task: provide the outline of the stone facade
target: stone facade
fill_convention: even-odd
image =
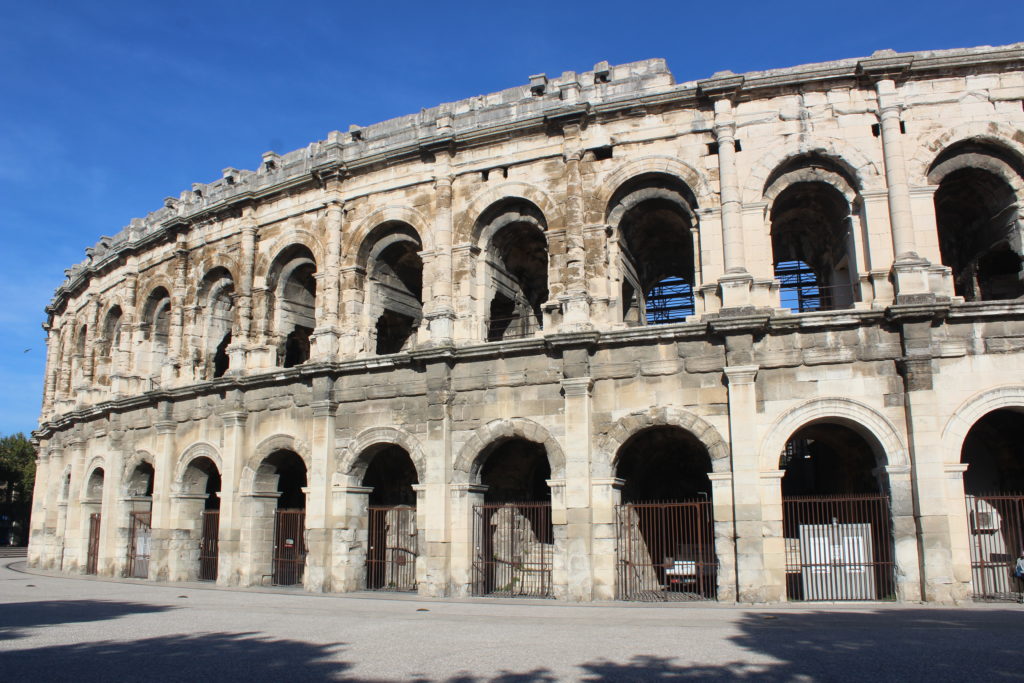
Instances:
[[[787,599],[784,505],[793,449],[829,444],[842,472],[808,493],[851,494],[873,489],[889,498],[896,599],[956,602],[972,595],[970,523],[964,506],[965,440],[986,416],[1024,408],[1024,300],[1020,274],[1024,172],[1024,44],[899,55],[887,50],[865,58],[677,83],[661,59],[532,78],[526,85],[340,133],[288,154],[265,153],[257,171],[225,169],[221,180],[193,187],[87,251],[87,261],[71,268],[47,310],[48,352],[29,563],[33,566],[117,576],[129,571],[132,511],[151,514],[150,578],[181,581],[200,577],[202,510],[220,509],[215,581],[229,586],[267,583],[275,548],[296,540],[274,537],[275,508],[305,509],[303,583],[309,591],[350,591],[365,587],[374,544],[366,510],[375,503],[415,506],[415,581],[421,595],[456,596],[474,593],[475,507],[485,500],[550,500],[550,539],[510,512],[538,555],[551,550],[551,595],[573,601],[612,599],[617,580],[616,507],[622,500],[649,500],[670,471],[670,498],[709,500],[713,515],[715,597],[723,601],[768,602]]]

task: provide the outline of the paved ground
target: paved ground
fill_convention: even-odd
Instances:
[[[886,605],[750,608],[691,604],[670,606],[529,604],[508,602],[387,599],[371,596],[313,596],[287,590],[253,591],[209,589],[200,584],[159,585],[25,574],[22,560],[0,561],[0,681],[271,680],[549,681],[558,680],[612,681],[689,679],[824,680],[1024,680],[1024,607],[1013,605],[948,608]]]

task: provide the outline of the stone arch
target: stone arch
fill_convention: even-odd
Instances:
[[[107,468],[104,456],[94,456],[89,462],[88,466],[83,470],[85,474],[81,486],[81,500],[94,500],[90,498],[90,489],[94,473],[98,470],[102,471],[103,475],[103,486],[107,487]]]
[[[620,188],[634,178],[649,174],[660,174],[676,177],[688,186],[694,194],[699,207],[706,208],[718,206],[719,202],[706,177],[698,170],[675,157],[660,155],[653,155],[628,161],[620,166],[603,182],[598,190],[598,198],[600,210],[603,214],[614,196]]]
[[[996,410],[1004,408],[1024,408],[1024,385],[1006,385],[978,392],[962,402],[952,413],[943,428],[941,436],[943,463],[947,465],[958,465],[961,461],[961,450],[969,431],[984,416]]]
[[[855,207],[858,199],[857,189],[843,175],[826,169],[810,167],[800,167],[784,173],[775,178],[764,190],[763,198],[770,206],[778,196],[790,186],[796,183],[805,182],[820,182],[830,185],[843,195],[851,207]],[[808,157],[809,162],[814,157]]]
[[[519,438],[543,445],[550,465],[552,479],[565,479],[565,457],[562,448],[545,427],[531,420],[524,418],[494,419],[475,431],[461,449],[453,467],[455,474],[465,483],[479,476],[483,463],[480,457],[486,448],[498,442],[514,438]]]
[[[432,251],[434,247],[432,230],[428,229],[430,223],[424,215],[413,208],[396,205],[387,205],[376,209],[358,221],[353,230],[343,237],[342,253],[345,268],[357,265],[365,249],[365,244],[377,227],[387,223],[403,223],[409,225],[418,235],[424,251]]]
[[[819,156],[834,162],[855,180],[860,191],[880,190],[884,188],[884,179],[877,165],[863,152],[855,146],[838,139],[827,138],[784,142],[769,149],[752,167],[741,190],[743,203],[756,203],[762,201],[767,181],[775,171],[791,159],[804,156]]]
[[[317,267],[317,271],[321,273],[325,259],[321,242],[312,232],[303,228],[298,228],[289,231],[268,245],[266,249],[260,250],[256,259],[256,266],[254,270],[254,287],[260,287],[267,286],[266,281],[272,267],[283,254],[294,247],[304,247],[309,250]]]
[[[293,452],[301,458],[308,474],[312,468],[312,460],[310,448],[304,441],[286,434],[279,433],[269,437],[260,442],[246,462],[242,469],[240,490],[244,493],[254,493],[254,485],[261,465],[265,459],[275,452],[284,450]]]
[[[154,467],[155,469],[155,459],[148,451],[142,450],[137,450],[125,459],[122,469],[122,487],[126,485],[127,480],[131,475],[135,468],[144,463]]]
[[[422,484],[426,475],[426,457],[419,441],[406,431],[391,427],[373,427],[363,431],[352,440],[338,455],[337,473],[351,477],[360,482],[369,464],[369,460],[366,456],[368,450],[375,446],[386,445],[395,445],[404,449],[409,455],[416,470],[418,479]]]
[[[914,156],[908,158],[908,178],[911,185],[926,186],[931,184],[928,179],[929,172],[934,161],[947,149],[960,143],[971,142],[996,146],[1009,153],[1024,163],[1024,143],[1016,141],[1020,135],[1020,131],[1007,125],[992,121],[970,121],[951,128],[932,132],[918,138]]]
[[[476,243],[474,232],[480,217],[489,207],[505,200],[523,200],[533,203],[543,215],[549,232],[565,228],[563,212],[544,190],[534,185],[516,181],[509,181],[481,191],[470,200],[463,211],[459,212],[453,226],[453,245]]]
[[[845,398],[834,397],[812,399],[787,410],[777,418],[761,441],[762,445],[759,457],[760,469],[764,472],[779,470],[780,455],[793,434],[803,427],[815,422],[830,421],[849,428],[863,437],[872,449],[880,466],[909,467],[909,458],[904,439],[889,420],[875,409],[863,403]]]
[[[691,434],[705,447],[711,460],[712,472],[728,472],[730,468],[730,454],[729,447],[716,428],[704,419],[684,409],[668,406],[666,407],[653,407],[645,411],[638,411],[622,417],[599,438],[596,452],[592,467],[592,475],[596,477],[610,477],[614,475],[622,446],[636,434],[650,427],[661,426],[671,426],[680,428]]]
[[[196,442],[186,448],[177,459],[173,476],[173,483],[176,488],[180,488],[189,466],[196,459],[202,457],[208,458],[217,468],[219,472],[223,473],[223,465],[221,457],[217,448],[208,442]]]

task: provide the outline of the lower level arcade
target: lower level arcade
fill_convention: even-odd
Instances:
[[[773,460],[752,476],[742,477],[714,426],[684,411],[658,411],[624,417],[591,451],[609,453],[605,462],[573,462],[568,443],[530,419],[497,420],[479,429],[449,461],[427,458],[417,437],[393,427],[369,429],[327,469],[302,439],[281,432],[261,441],[248,459],[226,460],[232,434],[219,446],[199,441],[177,454],[86,455],[83,443],[68,444],[73,455],[60,473],[41,472],[56,484],[44,489],[34,522],[30,563],[67,572],[172,580],[203,580],[228,585],[302,585],[314,591],[396,591],[422,594],[643,601],[751,600],[756,601],[857,601],[930,599],[921,582],[933,553],[943,552],[976,599],[1014,599],[1022,588],[1012,569],[1024,546],[1024,400],[1021,405],[992,409],[963,426],[959,460],[944,467],[949,505],[945,548],[924,547],[917,497],[920,485],[875,423],[859,422],[848,410],[814,417],[790,430]]]

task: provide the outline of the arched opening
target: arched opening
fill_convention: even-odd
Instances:
[[[554,547],[554,531],[551,514],[551,493],[548,482],[552,474],[547,452],[543,445],[518,437],[492,444],[479,456],[483,463],[479,471],[480,483],[486,487],[483,504],[474,507],[474,562],[473,591],[475,595],[496,595],[512,597],[551,597]]]
[[[269,532],[269,526],[273,526],[273,543],[270,557],[272,564],[271,578],[274,585],[293,585],[302,583],[306,556],[305,533],[305,518],[307,471],[304,461],[298,454],[289,450],[277,450],[265,458],[258,469],[254,489],[263,495],[275,493],[276,502],[272,519],[266,519],[267,515],[262,515],[259,521]]]
[[[622,481],[622,503],[617,509],[617,552],[618,577],[617,594],[619,599],[650,601],[713,599],[717,596],[717,561],[714,544],[714,522],[711,505],[712,495],[709,474],[712,470],[711,459],[706,447],[692,434],[678,427],[658,426],[640,431],[623,444],[617,455],[616,475]]]
[[[85,572],[94,575],[98,574],[99,562],[99,551],[102,513],[103,491],[105,474],[103,468],[97,466],[90,474],[88,478],[84,497],[82,502],[83,520],[87,526],[86,531],[87,542]]]
[[[768,180],[766,194],[774,197],[770,211],[772,250],[775,278],[779,281],[781,306],[800,312],[843,309],[851,307],[857,299],[852,219],[853,209],[848,196],[854,193],[854,184],[840,167],[823,159],[794,159],[776,171]]]
[[[72,366],[73,388],[78,386],[86,380],[85,373],[87,349],[88,325],[83,325],[78,328],[75,338],[74,349],[74,355],[72,361]]]
[[[97,343],[96,366],[96,383],[101,386],[110,386],[110,375],[117,370],[117,355],[121,342],[121,326],[123,314],[120,306],[115,305],[109,310],[104,318],[102,326],[102,335]]]
[[[955,293],[969,301],[1015,299],[1024,296],[1024,273],[1022,269],[1022,238],[1024,234],[1015,187],[1020,188],[1024,178],[1024,166],[1019,159],[997,147],[969,141],[951,147],[940,154],[930,169],[929,180],[938,186],[934,199],[940,250],[943,264],[952,269]]]
[[[284,250],[275,260],[268,275],[268,288],[272,293],[271,299],[272,307],[271,314],[278,343],[278,364],[287,368],[309,361],[311,349],[310,338],[316,326],[316,283],[315,279],[316,263],[311,251],[303,245],[294,245]]]
[[[486,340],[496,341],[530,337],[543,328],[543,304],[548,300],[548,248],[546,236],[547,224],[543,213],[532,203],[522,199],[508,199],[490,206],[478,219],[476,229],[485,241],[487,324]]]
[[[167,290],[161,286],[152,291],[147,299],[143,308],[142,325],[143,339],[147,343],[148,359],[148,368],[141,369],[151,375],[159,376],[163,365],[167,357],[169,345],[171,300]]]
[[[215,268],[205,276],[200,286],[199,297],[202,306],[203,330],[202,348],[203,352],[203,376],[207,378],[215,378],[223,376],[230,367],[230,359],[226,350],[230,343],[234,316],[233,311],[234,284],[230,274],[225,268]]]
[[[419,253],[423,248],[416,230],[404,222],[391,221],[375,228],[366,242],[373,244],[368,253],[370,286],[368,294],[370,298],[368,310],[374,322],[376,353],[381,354],[397,353],[410,348],[413,343],[422,318],[423,265]]]
[[[136,578],[148,578],[151,555],[152,527],[152,507],[154,479],[154,468],[149,462],[140,462],[132,471],[128,479],[126,493],[126,500],[129,506],[127,558],[124,575]]]
[[[964,488],[968,509],[968,519],[971,544],[972,578],[975,596],[989,600],[1015,600],[1024,588],[1024,582],[1013,576],[1017,559],[1024,551],[1024,453],[1021,448],[1024,438],[1024,408],[1004,408],[988,413],[974,424],[965,438],[961,452],[961,462],[968,466],[963,476]]]
[[[821,421],[804,426],[792,435],[780,456],[780,468],[785,473],[782,480],[783,526],[785,541],[787,593],[790,600],[870,600],[895,598],[895,570],[891,511],[885,491],[884,469],[878,466],[877,452],[859,430],[837,422]]]
[[[691,189],[679,179],[665,174],[646,174],[632,180],[617,191],[609,204],[609,223],[616,228],[618,237],[619,267],[621,274],[621,310],[623,322],[629,325],[648,325],[681,322],[694,313],[693,291],[697,276],[695,241],[696,237],[696,199]]]
[[[199,456],[190,461],[183,474],[181,488],[182,492],[180,513],[183,523],[188,525],[189,536],[195,544],[197,559],[189,563],[197,567],[197,579],[207,581],[216,581],[218,573],[219,549],[219,532],[221,476],[216,464],[207,456]]]
[[[408,452],[396,445],[386,444],[377,447],[363,456],[370,459],[361,485],[372,489],[369,495],[368,522],[368,541],[366,561],[366,588],[370,590],[416,591],[416,566],[419,544],[416,516],[416,493],[413,487],[418,484],[417,472]]]

